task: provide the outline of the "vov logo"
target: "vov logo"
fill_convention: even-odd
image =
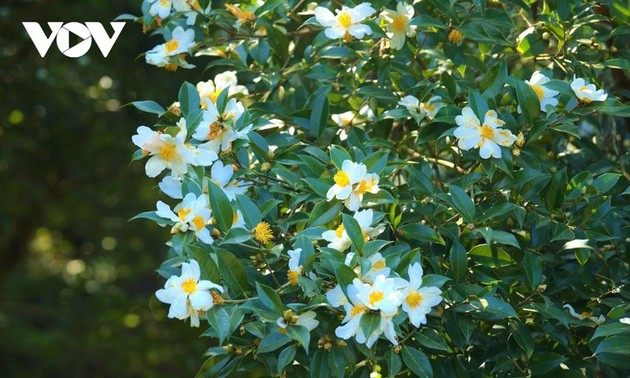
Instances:
[[[109,22],[114,31],[113,35],[110,37],[101,23],[97,22],[85,22],[85,24],[74,22],[65,23],[61,22],[47,22],[52,34],[47,36],[38,22],[22,22],[23,25],[34,44],[41,57],[44,57],[55,39],[60,52],[66,56],[72,58],[77,58],[83,56],[90,50],[93,39],[103,56],[107,57],[117,39],[121,33],[126,22]],[[78,41],[74,46],[70,46],[70,32],[82,40]]]

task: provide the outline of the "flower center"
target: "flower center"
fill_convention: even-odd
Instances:
[[[176,50],[179,46],[179,42],[175,39],[172,39],[166,43],[166,49],[169,53]]]
[[[222,126],[217,122],[213,122],[210,126],[210,130],[208,134],[207,135],[208,140],[214,140],[217,136],[221,134],[222,130]]]
[[[410,293],[409,294],[406,299],[407,304],[411,307],[414,308],[418,306],[422,303],[423,299],[423,295],[416,291],[414,291]]]
[[[341,12],[338,16],[338,21],[343,27],[347,29],[348,28],[352,25],[352,19],[351,15],[347,12],[343,11],[345,12]]]
[[[385,268],[386,265],[384,260],[377,260],[372,266],[372,270],[380,270],[384,268]]]
[[[462,38],[462,34],[456,29],[454,29],[449,32],[448,37],[449,41],[453,43],[454,44],[458,44],[461,42]]]
[[[334,175],[334,182],[338,185],[342,187],[346,186],[351,182],[347,173],[341,170]]]
[[[181,283],[181,287],[183,290],[189,294],[193,294],[197,289],[197,283],[195,279],[191,278],[188,278]]]
[[[299,271],[289,270],[287,274],[289,284],[294,286],[298,284],[298,278],[300,274],[300,272]]]
[[[379,301],[383,300],[384,296],[384,293],[380,291],[374,291],[370,293],[369,298],[369,303],[373,306],[375,306]]]
[[[356,190],[355,189],[356,194],[361,195],[365,194],[367,191],[371,190],[374,185],[374,180],[362,180],[359,184]]]
[[[391,30],[396,33],[404,33],[407,27],[407,22],[408,20],[405,14],[396,14],[398,15],[394,16],[392,22],[390,26]]]
[[[273,234],[270,225],[266,222],[262,221],[264,222],[261,222],[255,227],[253,231],[254,235],[254,238],[258,241],[264,244],[268,243],[269,241],[273,239]]]
[[[366,311],[368,309],[363,305],[356,305],[352,307],[350,312],[350,316],[353,317]]]
[[[345,226],[342,224],[341,223],[335,231],[337,238],[342,238],[343,234],[343,233],[345,230]]]
[[[198,231],[202,229],[206,226],[206,221],[204,217],[200,216],[195,216],[191,222],[193,223],[195,227]]]
[[[539,86],[537,85],[533,85],[532,88],[536,94],[540,102],[543,99],[544,95],[543,89]]]
[[[175,157],[176,151],[176,146],[172,144],[168,144],[170,145],[165,145],[160,148],[159,153],[160,157],[164,160],[168,162],[172,161]]]
[[[485,125],[481,127],[481,135],[483,138],[494,139],[494,129],[490,126]]]
[[[183,207],[178,210],[178,217],[182,222],[185,221],[186,217],[193,212],[191,208],[185,208]]]
[[[580,92],[584,92],[589,90],[590,89],[586,86],[584,86],[580,88],[579,91]]]

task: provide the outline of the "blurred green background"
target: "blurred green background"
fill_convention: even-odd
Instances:
[[[164,40],[143,34],[140,25],[128,22],[107,58],[103,58],[95,43],[84,57],[74,59],[63,56],[54,43],[45,58],[41,58],[21,24],[25,21],[104,22],[110,34],[109,22],[122,13],[140,14],[140,1],[89,0],[78,1],[27,1],[1,0],[0,5],[0,358],[0,377],[103,377],[194,376],[208,340],[197,337],[201,331],[179,321],[166,319],[167,306],[159,303],[152,294],[164,284],[154,271],[163,259],[168,232],[147,221],[127,222],[134,214],[153,209],[159,196],[155,181],[145,177],[143,163],[128,164],[135,148],[129,139],[140,124],[152,124],[153,118],[123,104],[140,99],[153,99],[167,106],[172,102],[182,81],[206,79],[201,69],[171,73],[148,65],[140,55]]]

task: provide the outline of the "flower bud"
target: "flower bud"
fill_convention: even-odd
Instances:
[[[179,102],[175,102],[169,106],[167,110],[177,116],[181,116],[181,106]]]
[[[448,36],[448,40],[452,43],[457,45],[462,41],[463,37],[460,31],[459,31],[455,28],[454,28],[449,32]]]
[[[522,148],[524,146],[525,142],[525,138],[522,132],[519,132],[519,133],[515,142],[515,144],[518,148]]]

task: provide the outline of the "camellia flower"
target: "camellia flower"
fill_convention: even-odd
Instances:
[[[263,221],[258,223],[253,230],[254,239],[263,244],[266,244],[273,239],[273,233],[269,224],[269,223]]]
[[[357,342],[366,344],[370,348],[376,341],[380,335],[384,333],[387,338],[395,345],[398,344],[392,319],[396,314],[401,303],[402,297],[396,280],[379,274],[372,285],[363,283],[361,280],[355,278],[352,284],[347,289],[348,296],[350,300],[344,303],[344,307],[346,315],[342,322],[342,326],[337,327],[334,334],[343,339],[348,339],[354,336]],[[379,326],[373,331],[371,335],[365,335],[360,326],[362,317],[369,311],[378,311],[381,318]]]
[[[415,263],[408,269],[409,281],[408,286],[402,290],[404,299],[402,303],[402,309],[408,314],[410,322],[416,327],[420,327],[421,324],[426,324],[426,316],[431,310],[431,308],[442,302],[441,291],[438,287],[421,287],[423,271],[420,263]]]
[[[329,242],[328,247],[342,252],[349,248],[352,242],[345,229],[343,223],[338,226],[336,230],[330,230],[323,232],[322,237]],[[356,219],[361,229],[365,241],[385,231],[383,227],[371,227],[373,220],[373,209],[369,209],[355,212],[353,218]]]
[[[398,103],[400,105],[406,108],[409,113],[410,113],[417,123],[420,123],[425,116],[427,119],[432,120],[440,109],[444,107],[441,96],[434,96],[429,99],[426,103],[419,101],[415,96],[409,95],[402,98]]]
[[[231,180],[235,169],[231,164],[225,165],[222,161],[218,160],[212,165],[211,172],[211,181],[213,182],[223,190],[230,201],[235,200],[237,194],[244,194],[250,185],[242,181]]]
[[[345,205],[349,210],[354,211],[358,210],[361,205],[362,200],[365,193],[377,193],[380,189],[378,186],[379,176],[375,174],[368,174],[366,166],[363,164],[353,162],[349,160],[345,160],[342,164],[342,169],[337,171],[333,178],[335,183],[327,192],[327,200],[330,201],[334,198],[343,200]]]
[[[248,227],[246,227],[243,215],[240,210],[237,210],[233,215],[232,225],[231,228],[242,228],[246,229]]]
[[[168,66],[173,63],[171,59],[176,57],[180,54],[190,53],[192,48],[195,44],[194,39],[194,30],[192,29],[184,30],[180,25],[173,30],[171,39],[163,44],[157,46],[146,53],[145,58],[147,63],[161,67],[173,68]],[[193,68],[193,65],[189,65],[182,59],[177,59],[177,63],[185,68]]]
[[[206,100],[216,104],[217,98],[224,89],[228,88],[228,95],[231,96],[238,94],[248,95],[248,91],[246,87],[238,84],[236,73],[236,71],[226,71],[215,76],[214,80],[209,80],[205,82],[198,82],[196,88],[200,96],[202,109],[206,107]]]
[[[180,204],[178,204],[172,211],[168,205],[161,201],[158,201],[156,214],[161,217],[175,222],[170,233],[184,232],[192,230],[197,238],[203,242],[210,245],[213,243],[213,239],[209,231],[206,227],[211,217],[211,211],[208,206],[208,201],[206,195],[195,196],[193,193],[188,193]]]
[[[292,310],[288,309],[290,310],[285,311],[282,317],[278,318],[276,322],[278,326],[281,333],[286,333],[286,328],[289,326],[302,326],[306,328],[309,332],[316,328],[319,324],[319,321],[315,319],[317,314],[313,311],[307,311],[298,316],[293,314]]]
[[[454,28],[449,32],[447,37],[450,42],[456,45],[457,45],[462,41],[463,37],[462,33],[458,30],[455,28]]]
[[[182,272],[180,276],[172,276],[166,281],[164,289],[157,290],[156,295],[159,300],[170,305],[168,317],[183,320],[191,317],[191,326],[198,327],[200,323],[198,317],[213,307],[214,302],[210,290],[215,289],[222,293],[224,288],[208,280],[200,280],[200,267],[196,260],[190,260],[190,263],[182,263]]]
[[[546,111],[547,104],[556,107],[559,101],[555,98],[560,92],[552,90],[543,85],[551,81],[548,77],[542,74],[538,70],[532,74],[532,75],[529,81],[524,81],[532,88],[536,94],[539,100],[540,106],[541,111]]]
[[[573,307],[569,304],[566,304],[562,307],[568,309],[570,314],[574,317],[580,320],[583,320],[588,319],[598,324],[602,324],[605,322],[606,318],[602,315],[598,317],[592,316],[592,313],[588,312],[581,313],[581,314],[577,313]]]
[[[353,111],[348,111],[343,113],[337,114],[333,114],[331,115],[331,119],[340,127],[346,127],[358,123],[357,113]]]
[[[498,119],[495,111],[491,110],[486,111],[483,126],[470,107],[466,107],[462,110],[462,114],[456,117],[456,122],[459,127],[454,132],[454,136],[459,138],[458,145],[461,150],[469,150],[473,148],[480,148],[480,158],[486,159],[492,156],[496,158],[502,158],[501,150],[499,146],[503,146],[507,147],[512,145],[517,137],[511,133],[511,131],[499,128],[504,125],[504,121]]]
[[[390,39],[390,44],[392,48],[399,50],[403,48],[406,38],[415,36],[416,32],[416,25],[410,25],[409,22],[414,16],[414,10],[413,6],[404,2],[398,2],[396,11],[386,9],[381,13],[380,17],[387,22],[387,35]]]
[[[302,249],[298,248],[294,250],[289,250],[288,253],[290,257],[288,264],[289,270],[287,274],[289,283],[294,286],[298,284],[298,279],[302,272],[302,268],[299,264]]]
[[[164,169],[171,169],[173,176],[180,176],[185,174],[188,169],[188,164],[196,165],[199,160],[199,156],[195,153],[194,149],[189,148],[184,144],[186,137],[186,131],[185,124],[180,122],[178,125],[180,129],[176,136],[153,130],[145,126],[140,126],[137,130],[137,135],[132,136],[132,141],[136,146],[140,147],[145,155],[151,155],[151,157],[147,162],[145,168],[147,176],[151,177],[155,177],[161,173]],[[219,157],[214,154],[206,154],[203,160],[209,160],[214,161]]]
[[[360,23],[365,19],[377,12],[369,3],[363,3],[353,8],[349,8],[344,5],[341,10],[337,10],[337,14],[335,15],[325,7],[317,7],[314,12],[317,21],[326,28],[324,32],[327,37],[331,39],[343,38],[347,41],[351,41],[353,36],[360,39],[367,35],[373,34],[370,27]]]
[[[149,9],[149,14],[154,16],[158,16],[163,19],[170,15],[172,4],[172,0],[149,0],[149,3],[151,3],[151,7]]]
[[[205,100],[206,110],[204,110],[202,121],[193,134],[193,138],[200,141],[208,141],[198,147],[209,150],[218,154],[227,152],[231,150],[233,142],[240,139],[248,141],[249,140],[247,135],[253,126],[249,125],[241,130],[235,130],[234,125],[240,118],[244,112],[244,108],[242,104],[234,99],[231,99],[226,105],[224,111],[220,115],[214,103],[207,99]]]
[[[169,175],[170,176],[165,176],[162,180],[158,185],[161,191],[168,196],[174,199],[183,199],[182,186],[182,176],[178,177]]]
[[[391,270],[390,268],[386,266],[386,260],[380,253],[376,253],[370,257],[369,260],[371,264],[370,270],[362,274],[361,281],[371,283],[379,276],[389,277]]]
[[[597,90],[594,84],[587,84],[583,78],[578,78],[574,75],[573,82],[572,80],[571,87],[572,89],[580,101],[588,104],[593,101],[604,101],[607,99],[608,95],[603,89]]]

